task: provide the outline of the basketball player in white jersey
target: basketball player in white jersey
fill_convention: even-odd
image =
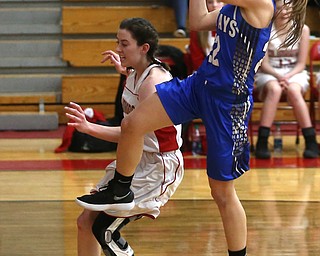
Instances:
[[[120,234],[120,229],[131,221],[146,216],[154,219],[159,215],[161,206],[165,204],[176,190],[182,179],[184,171],[182,154],[179,149],[182,143],[181,134],[181,125],[170,126],[147,133],[144,137],[142,157],[135,171],[135,175],[132,181],[131,188],[134,194],[134,207],[129,210],[115,210],[95,211],[85,210],[78,219],[78,256],[100,256],[100,245],[105,254],[109,256],[117,255],[132,256],[133,250]],[[165,64],[161,63],[154,57],[158,46],[158,35],[153,26],[147,21],[141,18],[134,18],[122,20],[117,36],[118,42],[117,53],[109,50],[105,52],[103,62],[111,60],[119,73],[126,74],[127,78],[122,97],[122,105],[125,116],[132,112],[145,98],[155,92],[155,85],[161,82],[169,81],[172,77]],[[86,119],[83,111],[79,105],[71,102],[66,109],[71,124],[80,131],[105,140],[116,142],[120,135],[121,127],[108,127],[90,123]],[[113,178],[115,174],[116,160],[107,166],[105,176],[92,192],[102,191],[113,186]],[[82,202],[78,201],[81,206],[85,206]],[[95,237],[99,243],[96,242]]]

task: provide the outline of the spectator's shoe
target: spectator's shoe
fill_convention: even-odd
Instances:
[[[186,31],[183,29],[180,28],[178,29],[173,33],[174,37],[179,38],[185,38],[186,36]]]
[[[269,159],[271,158],[271,154],[268,148],[268,147],[267,143],[259,143],[259,140],[256,146],[255,157],[258,159]]]
[[[319,156],[319,151],[318,144],[315,142],[311,142],[313,143],[306,143],[306,147],[303,153],[303,157],[306,158],[311,159],[320,157]]]
[[[268,138],[270,133],[270,129],[271,128],[267,127],[260,126],[258,132],[258,137],[256,146],[255,157],[258,159],[269,159],[271,158],[271,154],[268,148]]]
[[[259,150],[257,149],[255,153],[255,157],[258,159],[269,159],[271,158],[271,154],[269,150]]]
[[[93,211],[99,211],[112,210],[116,211],[127,210],[131,210],[135,206],[134,199],[134,194],[131,190],[126,194],[122,196],[118,196],[113,193],[113,180],[111,180],[107,186],[100,189],[100,191],[94,194],[90,195],[86,195],[79,197],[77,197],[76,201],[78,204],[86,209]]]

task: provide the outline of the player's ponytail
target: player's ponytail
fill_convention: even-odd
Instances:
[[[158,59],[154,57],[152,57],[152,64],[157,64],[161,66],[168,71],[171,71],[171,69],[169,65],[167,63],[163,62],[162,62]]]

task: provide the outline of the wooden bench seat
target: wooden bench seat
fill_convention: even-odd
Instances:
[[[280,102],[278,106],[278,111],[277,109],[275,120],[273,121],[295,121],[297,120],[296,117],[295,117],[291,106],[284,102]],[[254,105],[254,110],[252,111],[252,115],[251,117],[253,122],[258,123],[260,119],[261,111],[263,104],[262,102],[255,102]],[[316,104],[316,108],[318,108],[318,103],[314,103]],[[320,116],[318,117],[317,115],[317,120],[319,120]],[[309,109],[309,102],[307,102],[308,107]],[[317,113],[319,112],[318,110]]]
[[[120,78],[120,74],[107,74],[105,75],[66,75],[62,77],[62,103],[67,104],[72,101],[79,103],[84,103],[88,104],[93,103],[114,103],[116,96],[118,88]]]
[[[176,25],[174,16],[173,9],[165,6],[64,6],[62,9],[62,33],[65,34],[109,34],[107,33],[115,34],[118,29],[120,22],[124,19],[130,17],[141,17],[150,21],[155,27],[159,33],[171,33],[176,29]]]
[[[57,93],[51,92],[34,92],[30,93],[30,92],[25,93],[19,92],[15,92],[17,93],[1,93],[0,96],[0,104],[39,104],[40,101],[43,101],[45,103],[58,103],[59,99],[59,95]]]
[[[104,75],[98,74],[93,74],[89,75],[66,75],[62,76],[62,95],[47,92],[43,93],[1,93],[0,98],[0,112],[15,113],[23,113],[39,112],[39,101],[42,99],[45,105],[45,112],[55,112],[59,115],[59,124],[65,124],[68,120],[65,116],[64,106],[66,106],[70,101],[79,102],[83,108],[91,107],[103,113],[107,118],[111,118],[114,116],[115,106],[115,100],[118,88],[120,78],[120,74],[108,74]]]
[[[0,112],[9,112],[16,113],[27,112],[25,113],[32,112],[37,112],[39,109],[38,105],[35,104],[31,105],[29,104],[25,105],[21,104],[17,105],[18,104],[12,105],[13,104],[9,105],[0,105]],[[106,118],[112,118],[114,115],[115,107],[114,103],[103,103],[99,104],[81,104],[81,106],[85,108],[88,107],[92,107],[97,110],[101,112],[105,115]],[[48,112],[54,112],[58,113],[59,119],[59,124],[63,124],[67,123],[68,120],[65,115],[64,106],[67,104],[46,104],[45,107],[45,111]]]

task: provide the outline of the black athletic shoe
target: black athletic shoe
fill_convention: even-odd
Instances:
[[[260,149],[256,149],[255,153],[255,157],[258,159],[269,159],[271,158],[271,154],[269,150],[268,149],[264,149],[258,148]]]
[[[310,142],[312,143],[308,142],[310,143],[306,143],[306,147],[303,153],[303,157],[306,158],[312,159],[320,157],[319,156],[319,151],[318,144],[315,142]]]
[[[86,195],[79,197],[77,197],[76,201],[78,204],[86,209],[93,211],[99,211],[112,210],[116,211],[127,210],[131,210],[135,206],[134,199],[134,194],[131,190],[126,194],[122,196],[118,196],[114,195],[113,190],[113,180],[111,180],[107,186],[99,189],[101,190],[94,194],[90,195]]]
[[[256,146],[255,155],[256,158],[259,159],[269,159],[271,158],[271,154],[268,148],[268,147],[267,143],[263,144],[258,142]]]

